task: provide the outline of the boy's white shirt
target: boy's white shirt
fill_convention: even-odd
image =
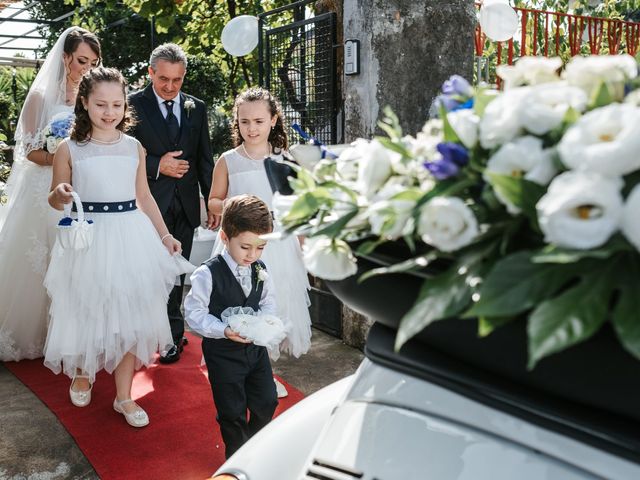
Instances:
[[[211,273],[207,265],[201,265],[190,275],[191,289],[184,301],[185,318],[191,329],[204,337],[216,339],[226,338],[224,331],[228,323],[209,313],[209,306],[213,287]],[[264,281],[259,307],[260,312],[277,316],[277,311],[275,295],[275,288],[270,274]],[[237,264],[225,248],[222,253],[223,258],[238,281],[235,273]]]

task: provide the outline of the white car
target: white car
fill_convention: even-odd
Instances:
[[[502,381],[491,376],[469,375],[451,358],[420,346],[404,349],[401,355],[393,352],[394,330],[375,323],[367,340],[366,358],[354,375],[328,386],[300,402],[272,422],[239,450],[212,477],[219,480],[393,480],[397,479],[446,480],[640,479],[640,435],[637,429],[608,418],[596,418],[567,402],[558,402],[543,395],[539,398],[523,395],[505,387]]]

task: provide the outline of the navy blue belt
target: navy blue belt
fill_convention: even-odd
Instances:
[[[82,202],[85,213],[118,213],[136,210],[136,199],[118,202]],[[71,211],[78,212],[75,203],[74,203]]]

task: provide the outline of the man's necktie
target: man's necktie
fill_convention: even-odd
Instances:
[[[251,274],[251,269],[252,268],[238,265],[236,268],[236,275],[246,297],[250,295],[252,289]]]
[[[167,111],[166,122],[170,141],[175,144],[178,142],[179,128],[178,121],[173,111],[174,100],[168,100],[164,101]]]

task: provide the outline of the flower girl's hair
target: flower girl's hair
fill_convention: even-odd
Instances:
[[[82,100],[88,98],[97,84],[104,82],[110,82],[119,83],[122,88],[124,107],[124,116],[122,120],[115,128],[124,132],[134,124],[134,120],[129,109],[126,92],[126,81],[118,69],[113,68],[97,67],[84,74],[80,82],[74,111],[75,115],[75,121],[70,136],[71,139],[81,143],[89,141],[91,137],[92,125],[89,115],[83,104]]]
[[[252,232],[260,235],[263,234],[271,233],[273,229],[273,223],[271,213],[266,203],[256,196],[243,194],[231,197],[225,201],[222,214],[221,227],[229,239],[233,238],[244,232]]]
[[[279,101],[266,89],[259,87],[255,87],[244,91],[236,97],[233,109],[232,138],[233,142],[236,147],[243,143],[243,139],[240,132],[238,118],[238,107],[244,103],[255,101],[267,101],[271,116],[277,116],[276,124],[270,132],[268,140],[275,152],[277,153],[288,148],[288,139],[286,131],[284,127],[284,118]]]

